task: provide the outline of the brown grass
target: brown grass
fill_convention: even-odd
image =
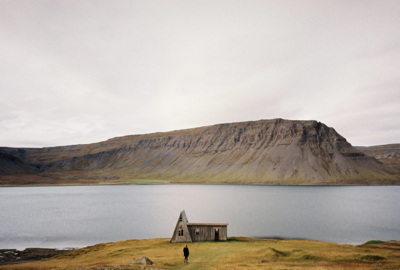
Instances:
[[[24,269],[28,270],[41,269],[155,269],[264,269],[400,269],[400,250],[377,249],[361,246],[359,247],[307,240],[280,240],[234,237],[225,242],[204,242],[188,243],[190,251],[189,264],[183,264],[183,251],[184,243],[171,244],[166,238],[139,240],[129,240],[112,243],[100,244],[64,253],[45,261],[15,265],[3,266],[0,269]],[[129,263],[133,258],[137,259],[143,256],[150,258],[156,264],[151,266],[130,265]]]

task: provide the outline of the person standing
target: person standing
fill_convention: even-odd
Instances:
[[[184,263],[188,263],[189,250],[187,245],[186,245],[183,250],[184,255],[185,259],[184,258]]]

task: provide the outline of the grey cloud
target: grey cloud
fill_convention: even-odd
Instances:
[[[399,142],[400,132],[395,118],[399,115],[398,62],[399,57],[400,5],[398,1],[338,1],[332,2],[310,1],[192,1],[170,2],[141,1],[0,1],[0,71],[2,75],[0,82],[0,129],[2,133],[0,145],[15,146],[41,146],[87,143],[124,135],[173,130],[219,123],[275,118],[304,119],[318,120],[334,127],[352,143],[357,145]]]

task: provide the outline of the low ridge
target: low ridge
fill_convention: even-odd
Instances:
[[[388,144],[386,145],[382,145],[363,147],[354,147],[357,149],[363,152],[369,156],[371,156],[378,160],[380,162],[387,166],[397,170],[398,171],[400,171],[400,144]]]

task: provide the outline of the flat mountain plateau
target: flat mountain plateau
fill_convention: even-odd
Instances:
[[[229,237],[228,241],[218,242],[198,242],[188,243],[190,253],[188,265],[183,263],[183,248],[186,243],[171,243],[165,238],[138,240],[129,240],[112,243],[104,243],[67,252],[42,261],[13,265],[0,266],[0,269],[17,269],[21,270],[56,269],[96,270],[115,269],[211,269],[272,269],[368,269],[399,269],[400,265],[399,247],[400,249],[400,241],[390,241],[380,245],[364,245],[356,246],[306,240],[290,240],[260,239],[240,237]],[[152,261],[153,265],[133,264],[131,259],[138,259],[142,257],[147,257]]]
[[[41,148],[14,148],[4,147],[0,148],[0,185],[94,184],[161,183],[213,183],[236,184],[315,184],[319,185],[368,184],[400,184],[400,171],[398,151],[394,158],[385,158],[387,149],[383,147],[354,147],[332,128],[316,121],[299,121],[279,119],[223,124],[168,132],[126,136],[91,144]]]

